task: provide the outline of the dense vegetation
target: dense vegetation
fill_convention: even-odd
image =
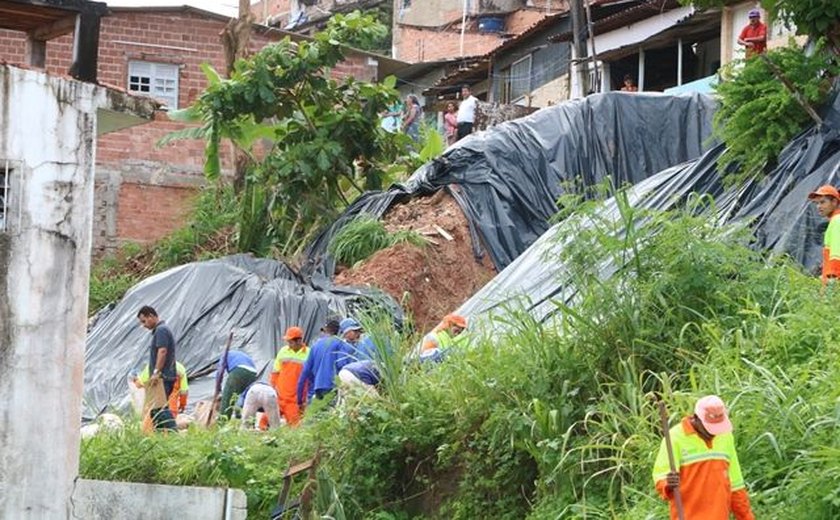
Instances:
[[[507,331],[482,340],[432,369],[402,363],[398,354],[388,366],[381,396],[349,396],[338,410],[310,412],[301,428],[264,435],[238,433],[226,426],[207,432],[192,431],[186,436],[142,436],[135,428],[84,442],[80,469],[84,477],[209,485],[233,485],[247,490],[251,515],[264,517],[280,484],[279,476],[289,461],[309,458],[319,444],[324,449],[324,469],[348,518],[618,518],[632,520],[666,517],[666,507],[655,495],[649,474],[660,438],[652,395],[663,395],[675,420],[690,411],[696,396],[717,392],[730,404],[739,453],[758,519],[831,519],[840,516],[840,342],[840,321],[835,316],[840,297],[835,287],[821,295],[818,282],[781,257],[768,259],[748,248],[749,234],[744,229],[715,227],[709,219],[683,214],[639,214],[623,203],[620,224],[596,220],[597,226],[569,226],[561,239],[576,238],[562,253],[579,290],[574,307],[557,302],[562,320],[539,324],[522,311],[506,315]],[[598,265],[607,260],[619,265],[618,273],[605,281],[598,275]],[[374,326],[374,337],[397,345],[397,335]],[[402,338],[403,352],[413,346],[412,338]],[[614,234],[625,225],[628,233]]]
[[[720,157],[721,167],[726,170],[733,163],[738,164],[737,174],[730,177],[729,182],[734,183],[759,173],[768,166],[772,166],[783,147],[808,125],[814,123],[801,103],[818,108],[827,101],[833,80],[840,72],[840,67],[836,56],[826,51],[824,44],[819,44],[813,53],[807,53],[793,42],[789,46],[766,52],[766,60],[756,58],[731,63],[721,71],[721,82],[715,87],[721,103],[715,115],[715,133],[727,146],[727,151]],[[795,87],[797,95],[780,81],[779,72]]]
[[[229,78],[222,78],[209,66],[204,67],[210,84],[193,106],[170,114],[176,120],[199,122],[203,125],[170,135],[163,143],[179,138],[207,137],[205,172],[211,181],[218,179],[221,172],[220,146],[223,139],[229,139],[246,158],[246,174],[239,198],[239,250],[262,254],[273,248],[285,256],[294,256],[319,228],[331,222],[349,201],[364,190],[382,188],[394,164],[403,164],[409,140],[405,135],[388,133],[380,127],[379,115],[398,100],[393,77],[377,84],[348,77],[340,80],[329,77],[329,71],[344,59],[344,43],[377,42],[388,30],[370,15],[355,12],[331,17],[325,30],[309,41],[293,42],[288,38],[265,47],[248,59],[238,60]]]

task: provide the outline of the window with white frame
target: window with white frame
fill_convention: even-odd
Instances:
[[[532,56],[529,55],[512,63],[507,72],[503,96],[503,102],[508,103],[516,103],[521,100],[530,93],[532,66]]]
[[[164,103],[167,109],[178,109],[178,104],[179,65],[174,64],[139,61],[130,61],[128,65],[128,90],[133,93],[149,96]]]

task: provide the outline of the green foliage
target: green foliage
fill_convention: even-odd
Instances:
[[[818,37],[828,36],[836,50],[840,52],[840,4],[835,0],[760,0],[760,4],[769,14],[771,19],[777,19],[796,28],[798,33]],[[685,5],[692,4],[700,8],[715,7],[722,7],[729,3],[725,0],[679,0]]]
[[[245,490],[248,501],[249,517],[266,518],[275,505],[283,481],[282,476],[289,464],[299,462],[307,458],[304,454],[314,452],[316,440],[305,430],[295,431],[281,430],[271,435],[256,435],[252,432],[241,432],[235,421],[219,428],[207,431],[197,428],[190,429],[187,435],[166,436],[144,435],[137,424],[131,424],[122,432],[101,434],[84,441],[81,448],[82,472],[87,478],[182,485],[233,487]]]
[[[119,300],[129,288],[148,276],[185,263],[213,258],[230,254],[233,249],[227,242],[226,232],[236,223],[236,198],[231,188],[205,189],[197,198],[185,225],[155,244],[145,247],[130,243],[125,244],[116,252],[97,261],[92,268],[89,290],[89,310],[92,314],[114,301]]]
[[[339,230],[333,238],[329,246],[329,253],[340,263],[349,267],[369,257],[379,250],[404,242],[410,243],[422,248],[426,243],[422,236],[412,230],[400,230],[394,233],[388,233],[381,221],[365,214],[354,219]]]
[[[324,451],[323,469],[335,484],[325,484],[325,503],[338,501],[346,518],[528,518],[535,519],[614,518],[627,520],[667,518],[667,506],[654,492],[650,469],[661,440],[653,395],[661,395],[668,404],[672,423],[691,412],[695,398],[712,392],[722,396],[730,407],[740,459],[757,518],[776,520],[795,518],[831,519],[840,516],[840,389],[840,350],[839,289],[831,288],[822,296],[819,282],[783,259],[767,259],[748,248],[749,234],[741,228],[719,228],[701,213],[712,201],[694,200],[686,212],[662,213],[634,210],[620,193],[615,220],[600,217],[593,202],[578,205],[556,239],[566,244],[559,255],[577,292],[573,307],[557,302],[558,319],[539,322],[513,303],[499,320],[508,326],[492,335],[472,330],[471,348],[451,353],[443,364],[428,366],[405,361],[418,338],[402,337],[379,321],[365,324],[378,346],[391,344],[397,352],[379,394],[345,394],[339,407],[308,415],[300,428],[265,436],[251,436],[225,430],[181,436],[144,437],[132,434],[85,441],[80,469],[83,477],[213,485],[244,482],[253,516],[265,512],[270,486],[291,458],[311,456],[318,442]],[[607,262],[616,269],[608,279],[601,274]]]
[[[378,116],[396,99],[395,78],[388,78],[381,84],[361,82],[352,78],[336,81],[324,73],[344,59],[343,48],[348,42],[373,44],[387,34],[387,29],[370,15],[356,12],[332,17],[324,30],[309,41],[294,42],[288,38],[264,48],[248,59],[238,61],[229,79],[222,78],[208,66],[204,67],[209,84],[193,107],[172,114],[175,119],[202,123],[201,130],[190,130],[168,138],[207,136],[205,172],[210,180],[217,179],[220,172],[219,148],[222,139],[229,139],[250,158],[241,202],[239,247],[241,251],[263,252],[272,247],[284,252],[299,250],[307,233],[335,217],[352,196],[367,188],[382,186],[383,165],[392,163],[401,153],[403,139],[381,130]],[[363,184],[357,183],[353,162],[359,158],[365,164]]]
[[[716,135],[727,145],[727,151],[720,158],[721,168],[738,165],[737,173],[728,177],[728,181],[733,183],[758,173],[767,165],[775,161],[782,148],[811,121],[807,113],[766,63],[761,59],[755,58],[750,60],[733,62],[722,70],[723,81],[716,86],[720,101],[720,108],[715,116]],[[825,101],[831,85],[829,78],[840,73],[836,60],[821,48],[810,57],[794,44],[786,47],[767,52],[766,56],[793,84],[811,106],[817,107]]]
[[[420,135],[421,136],[418,156],[420,165],[424,164],[440,156],[446,150],[446,144],[444,136],[435,128],[431,125],[425,124],[421,126]]]
[[[363,32],[354,30],[341,42],[346,45],[363,50],[374,52],[384,55],[391,55],[392,37],[391,29],[393,21],[393,3],[383,3],[376,6],[365,9],[365,15],[370,17],[376,21],[375,30]],[[361,23],[358,18],[351,17],[349,18],[343,18],[343,23],[352,25]]]

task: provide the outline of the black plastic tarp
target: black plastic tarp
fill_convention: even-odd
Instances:
[[[174,331],[178,345],[177,356],[191,374],[209,368],[221,354],[229,331],[235,331],[234,347],[249,352],[263,369],[280,346],[282,331],[289,325],[303,325],[310,339],[328,314],[345,314],[358,299],[375,300],[399,317],[399,308],[390,298],[365,291],[334,287],[331,281],[335,265],[327,253],[328,243],[342,225],[362,212],[380,217],[395,203],[446,188],[466,213],[476,257],[488,253],[498,270],[508,265],[549,228],[549,221],[557,211],[556,200],[561,194],[610,179],[616,184],[637,183],[663,169],[700,156],[709,140],[715,103],[706,96],[611,93],[565,103],[470,136],[447,150],[441,158],[420,168],[409,180],[386,191],[365,193],[309,246],[300,276],[283,263],[240,256],[183,266],[149,278],[131,290],[116,307],[96,322],[88,336],[85,377],[85,416],[92,417],[108,406],[127,406],[126,377],[147,362],[149,334],[138,325],[135,313],[143,305],[153,305]],[[212,377],[204,376],[190,380],[192,401],[212,394]]]
[[[371,291],[342,287],[316,288],[302,281],[292,269],[280,262],[268,259],[256,259],[246,254],[184,265],[150,277],[131,289],[115,307],[97,319],[88,334],[85,361],[83,417],[92,418],[110,406],[121,410],[128,405],[127,378],[132,372],[141,370],[148,360],[151,333],[139,325],[136,312],[144,305],[152,305],[176,335],[176,359],[185,365],[189,373],[206,372],[222,354],[229,332],[235,333],[231,348],[242,350],[253,357],[259,368],[263,369],[272,361],[278,348],[283,345],[282,336],[287,327],[294,325],[304,328],[307,341],[312,340],[328,317],[348,314],[360,307],[383,306],[397,318],[401,318],[399,307],[388,297]],[[191,402],[212,396],[214,387],[212,374],[190,379]]]
[[[712,128],[711,121],[716,105],[710,97],[697,94],[676,96],[657,94],[608,93],[563,103],[467,137],[446,151],[443,156],[418,170],[408,181],[383,192],[370,192],[358,199],[337,221],[318,236],[308,249],[304,273],[323,279],[330,279],[336,267],[326,251],[330,240],[347,221],[362,213],[381,217],[391,205],[413,196],[427,194],[445,187],[453,193],[480,240],[473,243],[477,256],[482,253],[478,244],[483,244],[498,271],[506,267],[549,228],[549,221],[557,212],[556,200],[564,193],[611,179],[617,185],[637,183],[666,168],[699,157],[707,147]]]
[[[776,168],[765,177],[725,189],[716,161],[725,148],[716,146],[698,160],[662,172],[634,185],[627,194],[633,207],[657,210],[670,210],[682,206],[690,194],[707,194],[715,197],[714,209],[718,222],[750,224],[756,237],[754,247],[771,253],[789,255],[811,272],[820,266],[822,251],[822,238],[826,224],[806,198],[809,193],[824,184],[838,185],[840,177],[840,97],[836,97],[833,105],[826,110],[823,127],[811,128],[790,142],[780,155]],[[565,221],[555,225],[518,258],[465,303],[457,312],[485,325],[489,329],[504,327],[504,320],[492,320],[488,318],[524,308],[540,321],[550,320],[557,312],[558,307],[552,301],[573,302],[576,288],[559,259],[564,243],[558,238],[567,236],[563,229],[570,224]],[[615,220],[619,217],[617,202],[612,198],[603,203],[599,217]],[[600,268],[603,277],[608,277],[617,267],[606,262]]]

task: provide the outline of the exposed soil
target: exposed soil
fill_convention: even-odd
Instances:
[[[474,258],[467,220],[454,199],[442,190],[430,197],[417,198],[391,208],[382,220],[390,232],[402,229],[411,229],[422,233],[431,241],[423,248],[404,243],[379,251],[358,266],[339,272],[334,282],[341,285],[368,285],[380,288],[396,299],[414,318],[414,322],[419,330],[426,330],[434,325],[446,314],[453,311],[497,274],[487,255],[480,262]],[[435,224],[449,233],[454,240],[449,241],[434,229]]]

